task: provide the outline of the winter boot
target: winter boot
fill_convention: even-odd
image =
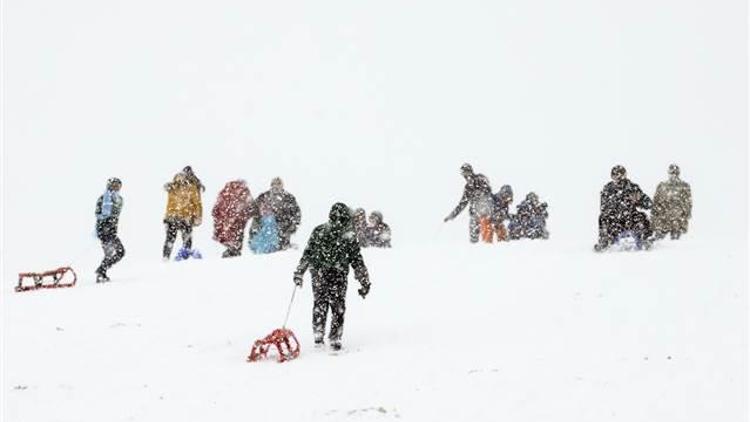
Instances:
[[[109,277],[107,276],[106,271],[102,267],[98,267],[96,271],[96,283],[102,283],[110,281]]]
[[[340,340],[331,340],[330,346],[333,351],[340,351],[342,347]]]

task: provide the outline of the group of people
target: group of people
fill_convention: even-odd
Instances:
[[[360,208],[353,211],[344,203],[335,203],[329,212],[329,221],[316,227],[312,233],[293,276],[294,283],[301,288],[305,272],[311,272],[313,293],[313,330],[316,347],[324,344],[326,322],[329,312],[332,318],[328,337],[331,349],[341,349],[348,273],[351,266],[360,285],[358,292],[363,298],[370,292],[369,274],[360,251],[361,247],[390,247],[391,231],[380,212],[373,211],[367,219],[365,210]],[[669,165],[669,179],[659,184],[653,202],[637,185],[628,179],[625,168],[619,165],[611,170],[612,179],[601,192],[598,251],[604,250],[625,236],[633,236],[638,247],[648,248],[652,241],[667,236],[677,239],[686,232],[692,209],[691,187],[679,177],[679,166]],[[288,248],[301,220],[301,211],[294,196],[285,191],[281,178],[274,178],[270,189],[254,200],[244,180],[229,181],[220,192],[212,212],[214,219],[214,238],[227,248],[222,256],[231,257],[241,255],[245,226],[253,219],[249,232],[251,250],[257,253],[266,253]],[[444,222],[453,219],[469,206],[469,237],[473,244],[481,240],[488,242],[524,238],[549,238],[546,227],[547,205],[532,191],[518,206],[514,215],[509,211],[513,198],[512,187],[505,185],[494,195],[486,176],[474,172],[470,164],[463,164],[460,171],[466,182],[461,200]],[[178,255],[192,252],[192,229],[202,223],[201,193],[206,189],[188,165],[164,186],[168,194],[167,208],[164,222],[167,232],[163,252],[164,258],[169,260],[177,233],[181,233],[184,245]],[[118,178],[108,180],[105,193],[98,198],[96,205],[96,230],[106,255],[97,269],[97,282],[108,281],[107,270],[124,256],[125,250],[117,235],[118,219],[123,207],[123,200],[119,193],[122,183]],[[639,209],[652,209],[651,219]]]
[[[539,239],[546,239],[550,236],[545,225],[548,215],[546,202],[541,202],[537,194],[533,192],[528,193],[525,198],[516,208],[516,214],[510,214],[510,208],[513,201],[513,191],[511,185],[503,185],[498,192],[493,193],[489,180],[485,175],[475,172],[470,164],[466,163],[461,166],[461,174],[466,182],[463,194],[458,204],[454,209],[443,221],[446,222],[455,219],[468,205],[469,213],[469,238],[471,243],[477,243],[480,239],[484,242],[492,243],[496,237],[497,242],[524,238]]]
[[[668,179],[658,184],[653,200],[646,195],[637,184],[628,179],[626,169],[620,165],[614,166],[611,171],[612,180],[605,185],[601,193],[599,224],[599,238],[594,248],[597,251],[603,251],[615,244],[621,239],[628,237],[634,239],[637,249],[648,249],[655,240],[664,239],[668,234],[672,240],[679,239],[681,235],[687,232],[689,219],[692,215],[692,198],[690,185],[680,178],[680,168],[675,163],[668,166]],[[638,209],[651,210],[651,219],[643,212]]]
[[[370,247],[391,248],[391,230],[388,224],[383,221],[383,214],[379,211],[373,211],[367,218],[366,211],[362,208],[358,208],[353,211],[352,221],[354,232],[361,247]]]

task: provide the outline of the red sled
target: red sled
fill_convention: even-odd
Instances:
[[[263,339],[256,340],[253,346],[250,354],[247,359],[248,362],[256,362],[262,358],[266,358],[269,350],[271,346],[275,346],[277,350],[279,363],[295,359],[300,355],[300,347],[295,335],[291,330],[282,328],[275,330]]]
[[[69,267],[61,267],[54,270],[40,273],[19,273],[18,285],[14,288],[16,292],[21,292],[40,289],[59,288],[73,287],[76,284],[77,278],[75,271]],[[24,285],[24,280],[29,278],[33,280],[33,284],[28,284]]]

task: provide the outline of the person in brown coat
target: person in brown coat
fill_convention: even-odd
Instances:
[[[166,229],[166,237],[163,249],[163,260],[169,260],[177,233],[179,231],[183,240],[183,248],[187,250],[192,249],[192,228],[198,226],[202,223],[202,205],[199,185],[190,182],[187,176],[182,172],[175,175],[173,181],[165,185],[165,189],[168,194],[168,198],[165,216],[163,221]]]

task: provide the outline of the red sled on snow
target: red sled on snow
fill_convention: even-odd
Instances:
[[[253,346],[250,354],[247,359],[248,362],[254,362],[267,357],[268,352],[271,347],[275,345],[278,355],[278,361],[279,363],[291,360],[297,358],[300,353],[299,343],[291,330],[284,328],[275,330],[263,339],[256,340]]]
[[[68,267],[61,267],[54,270],[40,273],[19,273],[18,285],[14,288],[16,292],[21,292],[40,289],[59,288],[72,287],[76,284],[77,278],[76,274],[72,268]],[[32,279],[33,283],[24,285],[24,279]]]

